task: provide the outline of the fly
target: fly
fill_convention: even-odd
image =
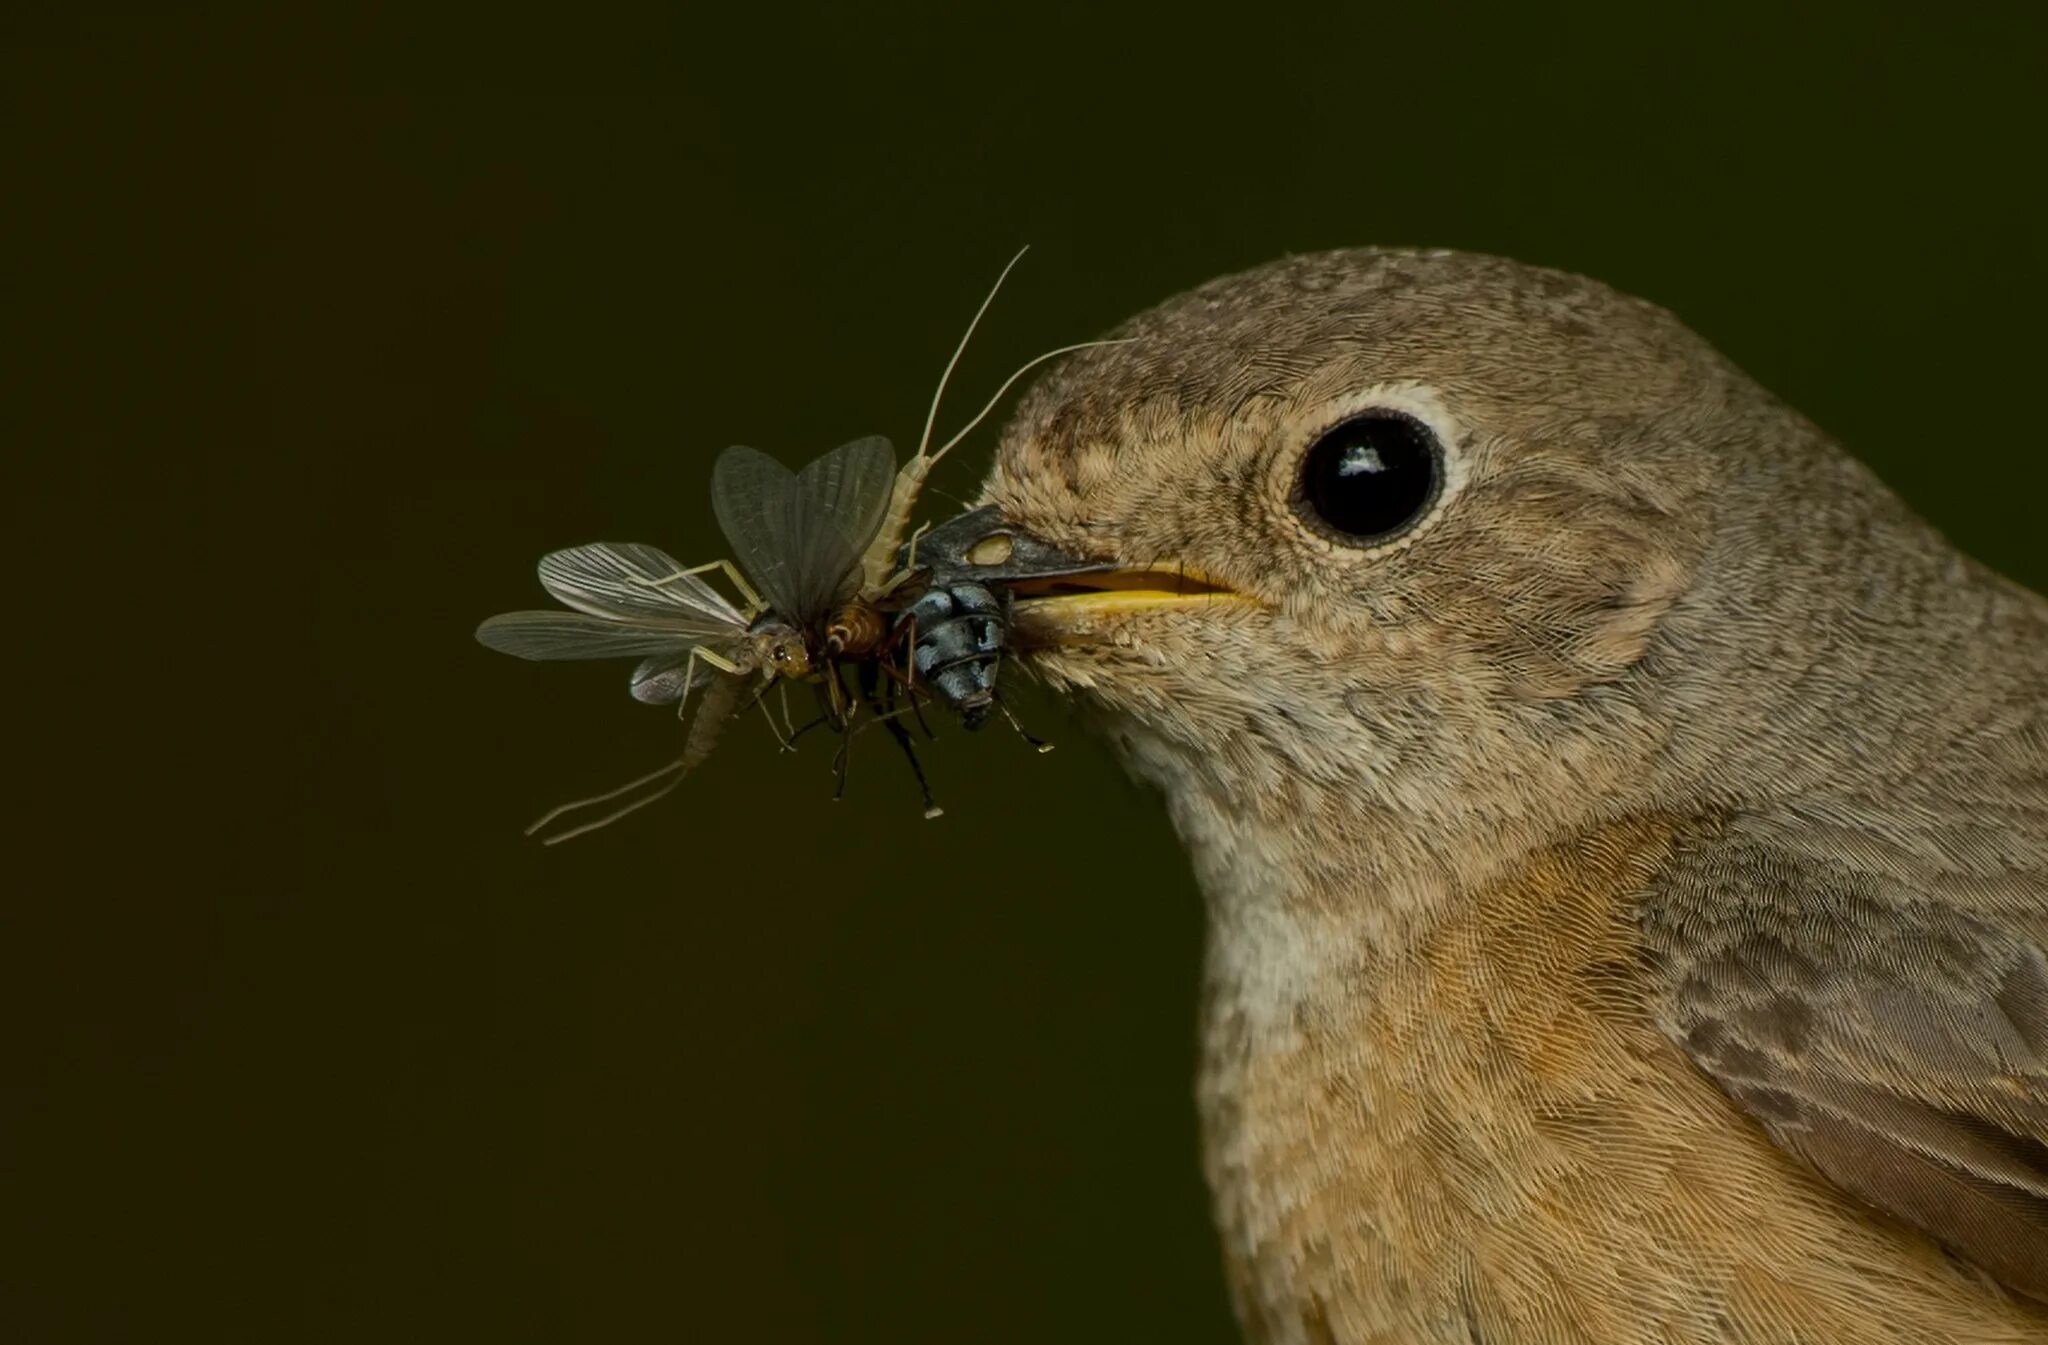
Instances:
[[[947,383],[979,321],[1023,254],[1020,249],[986,296],[941,374],[915,454],[898,469],[891,443],[876,435],[846,443],[795,472],[751,447],[729,447],[714,464],[711,501],[732,557],[685,568],[661,550],[638,544],[597,543],[548,554],[538,566],[542,587],[572,610],[515,612],[489,618],[475,632],[486,646],[527,659],[639,658],[629,689],[642,702],[676,705],[679,717],[701,687],[681,755],[660,769],[605,794],[562,805],[531,825],[529,835],[568,813],[614,800],[665,778],[666,784],[596,819],[544,838],[549,845],[603,826],[667,795],[710,752],[725,721],[778,683],[809,682],[817,688],[821,722],[843,736],[834,766],[843,790],[852,722],[862,707],[887,728],[909,757],[930,817],[939,815],[901,716],[933,693],[971,728],[986,719],[1007,618],[1007,598],[990,588],[971,594],[920,567],[910,521],[931,468],[985,419],[1024,374],[1060,354],[1116,342],[1090,341],[1048,351],[1018,368],[965,426],[934,451],[931,436]],[[936,659],[962,640],[990,643],[968,661]],[[720,571],[744,598],[735,604],[707,581]],[[784,726],[774,731],[786,747],[798,734],[784,708]]]
[[[912,667],[937,698],[958,712],[966,729],[976,729],[998,708],[1024,738],[1042,751],[1050,748],[1022,729],[997,697],[995,683],[1003,655],[1009,647],[1013,601],[1009,583],[1026,579],[1038,581],[1110,569],[1107,563],[1089,563],[1067,555],[1026,534],[1009,532],[995,507],[986,505],[924,532],[918,543],[923,589],[898,620],[912,628]]]
[[[605,815],[545,839],[549,845],[604,825],[666,796],[710,751],[750,682],[815,681],[827,687],[834,727],[843,728],[849,712],[825,630],[827,619],[859,594],[862,553],[881,525],[895,475],[893,451],[885,439],[870,436],[841,446],[794,473],[770,456],[738,445],[723,452],[713,469],[713,509],[735,557],[686,568],[656,547],[603,542],[551,553],[538,566],[542,587],[572,611],[521,611],[492,617],[479,626],[476,637],[489,648],[533,660],[640,657],[628,687],[637,700],[674,704],[682,717],[691,692],[705,688],[680,755],[666,766],[614,791],[561,806],[532,824],[529,835],[568,812],[609,801],[668,776],[667,784]],[[706,581],[709,572],[722,572],[745,599],[736,605]]]

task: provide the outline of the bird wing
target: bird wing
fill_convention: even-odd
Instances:
[[[1852,1195],[1920,1229],[2020,1291],[2048,1301],[2048,857],[2048,737],[2038,716],[2000,754],[2017,768],[1925,777],[1880,800],[1841,796],[1790,803],[1736,817],[1680,850],[1643,903],[1645,943],[1662,984],[1664,1029],[1775,1141]]]

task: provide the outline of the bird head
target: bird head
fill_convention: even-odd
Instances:
[[[1161,785],[1199,864],[1271,868],[1308,893],[1355,889],[1362,865],[1396,885],[1479,879],[1484,864],[1606,815],[1736,792],[1773,771],[1824,770],[1827,755],[1779,723],[1773,696],[1810,675],[1851,582],[1874,573],[1850,554],[1915,525],[1860,468],[1661,309],[1580,277],[1462,253],[1363,250],[1293,258],[1193,290],[1127,322],[1109,345],[1070,358],[1028,395],[1006,432],[983,497],[997,523],[1059,557],[1042,580],[1016,574],[1018,644],[1046,681],[1089,702],[1134,770]],[[1799,702],[1810,709],[1828,698],[1807,685]],[[1854,667],[1834,678],[1852,695]]]

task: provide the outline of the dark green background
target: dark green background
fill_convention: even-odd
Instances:
[[[1459,245],[1590,272],[1668,305],[1848,443],[1973,553],[2040,586],[2041,7],[1807,11],[1354,5],[1226,11],[727,7],[418,19],[410,6],[109,16],[13,29],[6,44],[5,349],[14,658],[31,679],[9,702],[17,883],[9,883],[6,1220],[23,1245],[0,1272],[9,1339],[1223,1341],[1233,1336],[1199,1181],[1189,1096],[1201,911],[1161,811],[1039,695],[1023,708],[1064,750],[1040,759],[1005,732],[945,736],[928,754],[949,815],[929,824],[880,740],[862,742],[847,802],[832,805],[824,750],[778,759],[754,724],[658,812],[558,851],[520,839],[535,812],[666,759],[674,722],[624,696],[624,668],[519,665],[470,642],[478,617],[538,599],[530,568],[542,550],[596,538],[649,540],[691,559],[718,554],[704,490],[711,456],[736,441],[800,459],[863,431],[912,440],[946,350],[1004,258],[1035,243],[958,377],[954,424],[1017,362],[1199,281],[1291,251],[1370,241]],[[938,482],[966,495],[986,460],[985,435]]]

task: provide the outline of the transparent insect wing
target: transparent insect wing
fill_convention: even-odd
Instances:
[[[489,648],[529,660],[583,660],[626,657],[673,656],[686,658],[690,649],[703,644],[720,653],[743,644],[743,631],[710,638],[699,632],[628,623],[578,612],[552,611],[519,611],[490,617],[477,628],[476,638]]]
[[[714,635],[745,627],[746,620],[737,608],[699,575],[682,575],[683,566],[658,548],[632,543],[597,543],[551,552],[538,563],[540,584],[561,603],[588,614],[632,623],[653,622],[668,630]]]
[[[523,658],[545,660],[656,657],[686,660],[691,649],[702,644],[720,653],[744,644],[747,621],[736,607],[697,576],[677,576],[682,567],[659,549],[635,544],[597,543],[550,553],[538,565],[542,587],[575,611],[528,611],[503,614],[486,620],[476,631],[479,641],[491,648]]]
[[[741,570],[750,578],[770,608],[789,617],[795,613],[797,592],[793,560],[800,517],[795,476],[782,463],[750,447],[734,446],[725,450],[715,462],[712,483],[713,511]]]
[[[715,514],[741,566],[775,612],[800,626],[816,622],[846,592],[866,546],[880,526],[894,483],[894,453],[887,440],[872,436],[840,446],[795,474],[766,454],[739,445],[725,450],[714,467],[712,494]]]
[[[878,436],[869,436],[846,443],[810,463],[798,473],[798,487],[809,517],[806,552],[802,564],[808,581],[837,600],[852,596],[845,589],[865,551],[883,525],[895,483],[895,454],[888,439]],[[828,529],[818,525],[827,519],[837,526]]]
[[[713,666],[699,659],[693,665],[688,650],[679,653],[663,654],[647,657],[635,668],[630,681],[630,693],[635,699],[648,704],[673,704],[690,692],[702,687],[719,674]]]

